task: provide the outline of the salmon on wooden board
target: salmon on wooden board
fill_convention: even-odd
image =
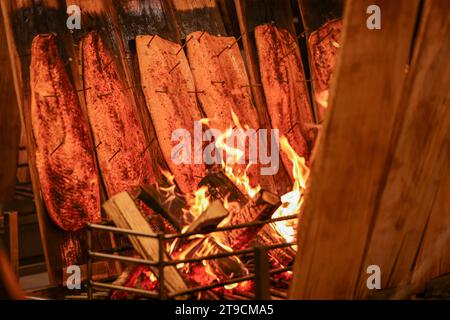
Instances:
[[[194,154],[202,154],[202,142],[193,144],[194,134],[194,121],[200,122],[202,116],[197,102],[195,85],[189,65],[182,47],[178,44],[164,39],[158,36],[137,36],[136,43],[142,85],[148,108],[164,158],[174,177],[176,183],[182,192],[187,195],[195,191],[201,179],[206,173],[204,162],[194,164]],[[191,139],[185,140],[184,135],[176,136],[176,129],[189,133]],[[188,143],[190,147],[176,149],[183,141]]]
[[[236,119],[243,129],[248,128],[258,131],[260,127],[257,111],[252,102],[250,83],[236,38],[232,37],[218,37],[205,32],[197,31],[187,36],[187,50],[188,58],[194,78],[199,100],[202,108],[209,120],[209,127],[224,132],[228,129],[236,127]],[[260,183],[259,166],[255,164],[251,166],[248,172],[253,187]],[[234,175],[246,170],[246,165],[235,165],[233,169]],[[246,150],[246,157],[248,161],[249,150]],[[233,112],[237,116],[233,118]]]
[[[138,116],[133,93],[121,78],[115,59],[107,49],[99,33],[89,33],[82,41],[84,81],[87,109],[95,140],[95,146],[102,176],[109,196],[111,197],[123,191],[131,192],[134,188],[154,183],[155,181],[152,168],[150,155],[148,151],[148,143]]]
[[[309,38],[309,46],[311,62],[311,72],[314,96],[318,111],[319,121],[323,120],[325,110],[328,106],[329,91],[331,79],[335,68],[338,50],[340,46],[340,38],[342,26],[342,20],[334,20],[329,22],[311,34]]]
[[[88,122],[83,115],[76,92],[69,77],[56,40],[56,36],[52,34],[36,36],[32,42],[30,74],[31,96],[31,122],[36,145],[36,160],[42,195],[50,218],[57,226],[67,231],[78,231],[90,223],[95,223],[101,221],[100,197],[100,186],[96,166],[94,148],[90,135]]]
[[[309,159],[314,141],[314,132],[312,128],[313,116],[299,48],[295,37],[287,30],[268,25],[263,25],[255,27],[255,35],[261,75],[261,79],[267,103],[268,111],[273,128],[280,130],[280,135],[284,135],[299,156]],[[292,163],[283,152],[282,159],[292,179]]]

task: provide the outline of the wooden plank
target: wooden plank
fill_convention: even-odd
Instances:
[[[259,116],[261,128],[271,128],[271,121],[267,109],[267,105],[263,89],[261,83],[261,76],[259,66],[259,62],[254,35],[254,28],[261,24],[267,24],[275,22],[276,25],[287,29],[293,34],[295,34],[295,28],[293,24],[292,13],[289,1],[264,1],[264,2],[252,0],[235,0],[235,5],[241,33],[245,59],[247,66],[253,99]],[[279,172],[273,177],[275,182],[268,181],[266,185],[262,185],[263,188],[281,195],[289,191],[291,187],[291,182],[288,173],[283,164],[280,164]],[[271,186],[276,185],[275,189]]]
[[[342,18],[344,7],[346,0],[323,0],[319,1],[313,0],[298,0],[299,5],[304,27],[308,36],[313,32],[318,29],[322,26],[329,21]]]
[[[179,31],[184,39],[189,34],[196,31],[206,31],[215,35],[226,35],[226,30],[222,18],[219,6],[216,0],[167,0],[171,5],[178,24]]]
[[[19,229],[18,212],[7,212],[4,216],[5,227],[6,235],[8,246],[9,260],[11,265],[11,269],[15,276],[19,278]]]
[[[81,233],[70,233],[57,228],[49,218],[40,192],[40,183],[36,167],[36,158],[35,154],[36,148],[31,122],[31,110],[30,79],[31,43],[36,35],[53,32],[58,34],[58,42],[63,58],[68,60],[68,70],[75,87],[80,89],[81,77],[78,73],[77,57],[75,53],[71,36],[66,26],[67,19],[65,2],[61,0],[47,0],[43,1],[27,0],[13,2],[5,0],[1,0],[1,4],[13,72],[14,83],[24,131],[26,136],[29,165],[33,188],[35,204],[37,212],[41,237],[50,282],[53,286],[62,283],[64,267],[71,265],[81,265],[87,260],[82,251],[85,241],[85,235]],[[95,247],[111,246],[110,238],[105,237],[95,237]],[[80,101],[83,110],[83,101]]]
[[[378,1],[383,13],[383,29],[372,31],[366,28],[366,9],[371,4],[371,0],[354,0],[347,2],[342,51],[338,61],[337,72],[331,91],[330,109],[321,132],[307,195],[299,224],[299,245],[290,297],[296,299],[329,299],[352,298],[361,266],[373,213],[386,172],[385,164],[390,151],[390,140],[395,127],[401,124],[401,119],[397,119],[402,90],[405,78],[405,67],[409,61],[409,54],[420,1],[403,0],[394,2],[386,0]]]
[[[7,257],[3,250],[3,249],[0,245],[0,270],[3,270],[0,273],[0,299],[5,300],[15,300],[24,299],[25,296],[21,289],[17,278],[12,271]]]
[[[126,191],[113,197],[107,202],[103,206],[110,217],[118,227],[151,234],[155,233],[145,219],[143,215],[134,202],[132,198]],[[159,240],[154,238],[144,237],[128,236],[135,250],[145,259],[152,261],[159,261]],[[164,269],[164,283],[169,293],[177,293],[188,288],[175,266],[169,266]],[[150,266],[157,277],[159,277],[158,267]],[[164,248],[164,256],[166,261],[170,260]]]
[[[404,120],[398,136],[398,140],[389,167],[385,185],[374,213],[375,220],[367,248],[367,253],[362,268],[356,298],[365,298],[369,291],[366,286],[367,275],[365,271],[369,265],[378,265],[382,272],[382,288],[391,288],[411,284],[411,271],[415,268],[415,281],[423,288],[427,280],[450,271],[450,254],[447,249],[450,244],[449,222],[450,216],[448,200],[443,198],[445,192],[447,198],[449,190],[450,128],[450,94],[448,88],[450,81],[450,67],[447,62],[450,49],[450,41],[436,41],[450,38],[450,22],[448,18],[450,3],[444,0],[425,1],[419,33],[414,44],[415,51],[402,99],[399,116]],[[417,258],[420,249],[420,257]]]
[[[430,213],[429,219],[418,255],[414,267],[411,283],[414,283],[414,292],[422,292],[427,282],[431,279],[450,272],[450,256],[448,248],[450,247],[450,233],[449,229],[450,221],[450,203],[448,200],[448,187],[450,184],[450,174],[448,168],[444,168],[437,195]],[[447,145],[444,158],[448,159],[450,155],[448,146]]]
[[[139,0],[135,1],[123,0],[113,0],[113,4],[118,18],[118,26],[122,34],[122,39],[130,52],[133,52],[132,44],[137,35],[157,35],[171,41],[180,42],[180,35],[170,8],[166,1],[154,0]]]
[[[2,157],[0,163],[0,204],[12,200],[14,195],[19,147],[20,131],[20,121],[19,110],[14,89],[13,77],[11,67],[3,18],[0,15],[0,68],[1,72],[0,81],[0,145],[2,149]]]

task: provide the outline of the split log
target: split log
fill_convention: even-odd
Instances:
[[[183,210],[187,205],[184,199],[172,193],[164,193],[160,190],[158,190],[158,187],[154,185],[148,186],[142,186],[132,192],[133,199],[138,199],[153,210],[155,212],[159,214],[169,222],[177,231],[181,231],[184,224],[183,221]]]
[[[279,268],[288,266],[292,264],[294,260],[296,255],[296,251],[291,247],[284,248],[275,249],[268,251],[268,254],[271,265],[275,268]],[[272,225],[266,225],[262,230],[258,232],[255,239],[257,243],[263,246],[269,246],[286,242],[286,240],[276,231]]]
[[[197,232],[205,230],[210,230],[214,228],[224,219],[230,214],[225,208],[221,201],[215,200],[217,201],[213,201],[203,213],[189,225],[189,227],[186,232]]]
[[[244,195],[222,171],[214,171],[203,179],[200,185],[208,187],[210,195],[215,199],[228,200],[228,202],[237,202],[241,208],[248,207],[244,210],[250,210],[249,198]],[[256,235],[256,242],[266,246],[285,242],[285,239],[270,225],[265,225],[253,235],[251,233],[247,236],[251,237]],[[285,266],[290,264],[294,260],[295,252],[291,247],[272,250],[268,253],[273,266]],[[250,203],[265,203],[264,199],[257,199],[262,194],[266,194],[265,198],[270,199],[266,205],[268,210],[262,216],[268,218],[274,213],[277,208],[274,209],[270,215],[266,213],[269,212],[274,208],[269,204],[276,201],[272,199],[279,198],[271,192],[263,191]],[[244,216],[239,214],[243,220],[239,222],[238,220],[229,224],[234,225],[252,221]],[[262,204],[262,208],[266,207]],[[224,242],[228,242],[226,238]],[[236,211],[242,210],[241,209],[237,209]]]
[[[245,205],[248,201],[248,197],[245,196],[239,189],[223,172],[224,171],[214,170],[204,178],[202,180],[199,185],[199,187],[205,186],[208,187],[209,194],[212,198],[220,200],[224,203],[226,199],[229,202],[234,202],[238,203],[241,207]]]
[[[233,256],[205,261],[190,263],[183,266],[182,270],[189,280],[199,285],[207,285],[212,283],[210,282],[227,280],[233,277],[237,277],[245,275],[248,272],[239,257]],[[230,250],[224,246],[219,241],[219,240],[212,236],[208,236],[208,237],[191,242],[189,246],[184,246],[185,250],[182,255],[185,259],[191,258],[206,257],[204,256],[226,253]]]
[[[239,211],[232,215],[229,225],[237,225],[245,223],[261,221],[269,219],[273,214],[281,205],[281,201],[279,197],[273,193],[262,190]],[[234,230],[227,232],[231,248],[238,250],[245,247],[253,240],[256,235],[264,226],[256,226],[243,229]]]
[[[121,228],[128,229],[135,231],[144,232],[150,234],[154,234],[154,232],[145,219],[142,212],[140,211],[129,193],[123,192],[113,197],[103,205],[103,207],[110,218],[114,221],[115,225]],[[159,242],[157,239],[145,237],[129,236],[129,238],[134,248],[143,258],[151,261],[155,261],[155,258],[159,257]],[[168,292],[171,293],[179,292],[188,289],[182,277],[174,266],[169,266],[164,269],[164,284]],[[154,266],[150,266],[152,270],[158,278],[159,277],[158,268]],[[164,251],[165,261],[169,260],[168,254]]]

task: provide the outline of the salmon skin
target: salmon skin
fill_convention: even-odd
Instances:
[[[202,154],[202,146],[200,142],[196,150],[192,150],[191,154],[173,153],[176,146],[180,142],[177,140],[173,141],[172,136],[178,128],[187,130],[192,138],[194,137],[194,122],[201,120],[202,116],[197,101],[195,83],[184,52],[180,45],[156,36],[137,36],[136,43],[142,85],[147,105],[165,161],[170,169],[180,190],[187,195],[194,192],[206,171],[204,164],[193,164],[194,154]],[[191,138],[188,142],[192,149]]]
[[[329,91],[331,78],[335,68],[337,55],[342,26],[342,20],[334,20],[329,22],[311,34],[309,38],[309,46],[311,61],[311,73],[313,81],[313,85],[314,99],[317,105],[319,120],[323,120],[325,110],[328,106]]]
[[[94,135],[97,155],[102,176],[108,193],[110,197],[125,190],[131,192],[134,188],[154,183],[153,168],[144,131],[138,117],[134,98],[132,92],[121,79],[115,59],[106,49],[102,39],[98,33],[92,32],[82,39],[84,74],[86,101],[89,118]]]
[[[89,223],[101,222],[100,195],[100,190],[94,150],[90,135],[88,122],[84,117],[76,94],[60,54],[55,34],[37,35],[32,42],[30,74],[31,94],[31,118],[32,128],[36,144],[36,163],[41,186],[42,195],[50,218],[57,226],[66,231],[78,231],[82,229]]]
[[[280,130],[280,135],[284,135],[299,156],[309,159],[313,146],[315,133],[311,128],[313,121],[313,116],[300,53],[296,38],[292,36],[288,30],[279,28],[269,25],[263,25],[255,27],[255,36],[260,66],[261,77],[269,114],[273,128]],[[292,178],[292,163],[283,152],[282,159],[284,164]]]
[[[250,83],[236,38],[232,37],[218,37],[205,32],[198,31],[188,35],[188,39],[193,38],[187,42],[188,59],[194,78],[197,91],[201,92],[198,96],[201,106],[208,119],[209,128],[217,129],[223,132],[238,125],[243,129],[248,128],[258,131],[260,128],[258,115],[255,107],[252,102]],[[252,187],[260,185],[259,166],[255,164],[249,168],[248,173]],[[238,175],[247,170],[246,165],[232,165],[233,173]],[[247,147],[246,156],[250,154]]]

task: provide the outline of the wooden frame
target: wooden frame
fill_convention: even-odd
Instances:
[[[448,88],[444,84],[449,82],[449,67],[444,57],[450,50],[448,42],[436,40],[449,38],[449,22],[446,16],[450,4],[445,1],[425,1],[422,9],[417,1],[378,1],[384,16],[382,30],[367,30],[366,25],[366,10],[371,1],[354,0],[348,1],[344,21],[343,44],[332,88],[330,106],[325,122],[311,177],[307,198],[304,204],[299,233],[299,247],[290,297],[297,299],[333,299],[366,298],[373,292],[367,288],[368,268],[371,264],[381,268],[381,288],[400,288],[392,298],[405,297],[419,290],[431,277],[450,271],[450,257],[446,248],[450,243],[448,224],[450,212],[448,201],[443,198],[449,183],[449,166],[443,163],[449,158],[450,121]]]

